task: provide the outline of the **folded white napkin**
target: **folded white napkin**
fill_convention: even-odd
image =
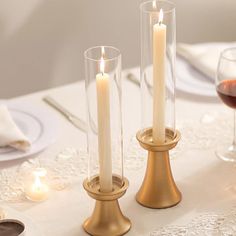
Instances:
[[[228,43],[222,43],[196,44],[190,45],[192,44],[185,44],[181,43],[177,44],[177,53],[184,58],[193,66],[200,71],[206,75],[210,78],[214,80],[216,75],[217,67],[220,54],[224,49],[232,47],[236,47],[236,42],[232,42]]]
[[[0,147],[10,146],[15,148],[19,150],[25,151],[29,149],[31,145],[29,140],[28,139],[17,126],[13,120],[6,106],[4,105],[0,105]]]

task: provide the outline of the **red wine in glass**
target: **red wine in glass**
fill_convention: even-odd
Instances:
[[[236,109],[236,77],[235,79],[225,80],[221,81],[218,85],[217,88],[217,92],[222,101],[228,106],[234,109]]]
[[[236,47],[231,47],[233,48],[228,48],[222,51],[219,58],[216,76],[216,89],[219,96],[225,105],[233,109],[234,115],[234,123],[232,131],[233,135],[233,142],[229,145],[225,145],[224,140],[216,147],[216,155],[221,159],[228,162],[236,162]]]

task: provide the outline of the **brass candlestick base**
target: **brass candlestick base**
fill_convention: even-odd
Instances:
[[[153,143],[152,138],[152,128],[148,128],[139,131],[136,136],[140,144],[144,149],[148,150],[148,160],[146,172],[142,185],[136,196],[137,202],[146,207],[153,208],[167,208],[173,206],[177,204],[181,201],[181,194],[176,185],[172,176],[169,158],[169,150],[176,146],[180,138],[180,132],[177,130],[175,134],[171,129],[166,129],[166,142],[161,145],[157,145]]]
[[[96,200],[95,208],[91,217],[86,220],[83,225],[84,230],[89,234],[95,236],[118,236],[123,235],[130,230],[131,226],[130,220],[123,215],[119,207],[118,198],[122,197],[125,193],[127,189],[129,184],[127,179],[123,177],[123,182],[120,176],[113,175],[113,191],[108,193],[103,193],[99,191],[99,177],[95,176],[90,182],[87,178],[84,182],[83,185],[89,196]]]

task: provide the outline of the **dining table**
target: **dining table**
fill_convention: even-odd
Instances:
[[[125,195],[119,201],[123,214],[131,220],[133,226],[126,236],[171,235],[217,235],[213,233],[218,231],[235,233],[236,211],[236,167],[234,163],[228,163],[221,160],[214,154],[216,149],[219,145],[230,143],[233,136],[233,112],[219,101],[217,95],[209,97],[176,90],[176,128],[181,132],[181,139],[175,149],[171,151],[170,155],[172,171],[175,181],[182,194],[182,201],[176,206],[165,209],[154,209],[146,208],[138,204],[135,198],[143,179],[146,167],[147,153],[140,148],[134,136],[141,127],[141,107],[140,86],[127,78],[127,73],[139,73],[139,67],[135,68],[127,69],[122,72],[122,101],[124,156],[124,175],[129,181],[129,186]],[[26,199],[16,202],[1,201],[0,205],[2,204],[23,214],[30,218],[45,236],[83,236],[87,235],[82,226],[83,222],[91,215],[95,203],[93,199],[89,197],[83,187],[83,182],[87,177],[88,158],[83,156],[87,148],[87,142],[86,133],[72,125],[68,120],[52,107],[45,103],[43,99],[47,95],[53,98],[64,107],[82,120],[86,121],[86,96],[84,80],[78,80],[77,82],[50,89],[32,93],[17,97],[8,100],[9,103],[20,104],[26,103],[36,107],[41,107],[54,115],[57,131],[55,141],[44,150],[30,157],[0,163],[0,170],[17,168],[29,159],[52,160],[62,151],[69,148],[80,150],[77,158],[81,160],[76,168],[78,175],[74,176],[73,181],[69,180],[70,184],[59,191],[52,191],[48,199],[39,203],[32,202]],[[204,234],[208,229],[212,234]]]

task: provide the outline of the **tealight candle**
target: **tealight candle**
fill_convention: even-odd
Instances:
[[[27,198],[32,201],[38,202],[43,201],[47,199],[49,195],[49,187],[46,183],[42,182],[42,178],[43,178],[46,176],[47,172],[44,168],[36,168],[33,172],[33,182],[30,183],[29,186],[26,187],[26,191],[25,193]]]

